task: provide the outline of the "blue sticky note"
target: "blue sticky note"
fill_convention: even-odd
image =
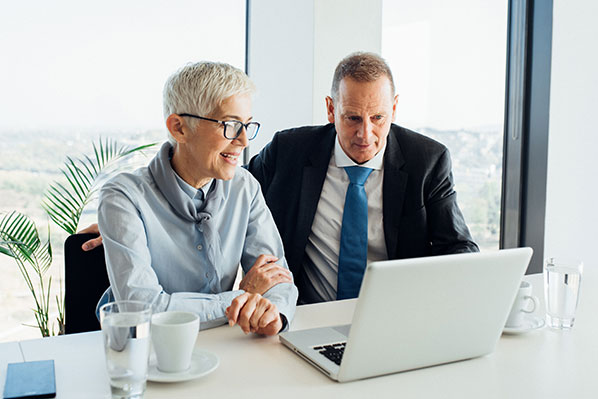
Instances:
[[[45,398],[52,398],[56,397],[55,379],[54,360],[45,360],[43,361],[38,361],[15,363],[8,364],[6,376],[6,380],[3,399]]]

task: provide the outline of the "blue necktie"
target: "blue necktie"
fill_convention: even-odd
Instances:
[[[342,222],[338,269],[337,299],[343,299],[354,298],[358,296],[367,261],[368,233],[368,215],[367,198],[364,187],[365,182],[373,169],[357,166],[344,168],[350,180],[346,195]]]

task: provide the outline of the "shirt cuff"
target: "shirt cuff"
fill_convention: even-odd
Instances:
[[[288,330],[289,326],[288,320],[287,319],[285,315],[279,312],[282,323],[282,326],[278,333],[280,333]]]

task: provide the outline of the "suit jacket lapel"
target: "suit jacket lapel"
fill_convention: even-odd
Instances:
[[[326,129],[319,135],[318,139],[313,141],[311,154],[307,157],[307,161],[303,168],[301,187],[301,193],[299,201],[296,242],[298,254],[304,253],[307,242],[325,179],[336,135],[333,125],[326,125]]]
[[[399,226],[403,206],[408,175],[406,172],[399,170],[405,161],[399,144],[398,137],[401,128],[395,125],[391,125],[386,150],[384,156],[383,200],[383,220],[385,239],[388,258],[393,260],[396,256]]]

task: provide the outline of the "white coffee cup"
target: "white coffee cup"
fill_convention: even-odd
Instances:
[[[157,368],[162,372],[171,373],[182,372],[189,369],[193,350],[199,329],[200,321],[198,315],[194,313],[181,311],[172,311],[153,314],[151,324],[151,336],[153,345],[157,360]]]
[[[526,314],[530,314],[534,312],[539,305],[538,297],[532,295],[532,287],[530,283],[526,281],[522,281],[521,283],[506,323],[506,327],[518,327],[522,325]]]

